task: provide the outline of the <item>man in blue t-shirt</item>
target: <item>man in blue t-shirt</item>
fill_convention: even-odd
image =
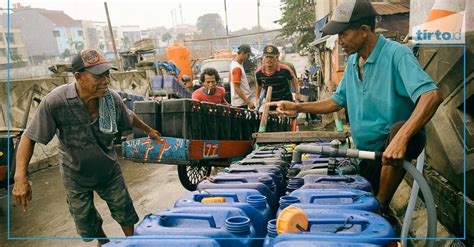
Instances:
[[[365,161],[360,163],[360,173],[369,180],[380,203],[382,211],[388,206],[397,188],[405,174],[402,164],[403,160],[410,160],[416,158],[421,152],[424,146],[425,138],[423,127],[432,117],[443,100],[440,92],[434,82],[422,69],[410,49],[396,42],[385,39],[382,35],[376,36],[375,31],[375,18],[377,14],[369,1],[365,0],[345,1],[338,5],[330,22],[321,30],[326,34],[339,34],[338,42],[349,56],[347,65],[342,79],[335,93],[329,98],[315,102],[301,103],[295,103],[286,101],[272,102],[271,105],[276,106],[279,113],[290,115],[300,112],[313,113],[331,113],[346,107],[351,123],[351,130],[354,142],[357,149],[369,151],[384,151],[381,163]]]

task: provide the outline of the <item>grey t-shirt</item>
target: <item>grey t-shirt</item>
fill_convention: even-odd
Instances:
[[[100,132],[98,124],[98,117],[93,121],[85,106],[79,97],[76,90],[76,83],[70,83],[56,88],[46,96],[42,100],[36,112],[30,121],[24,134],[32,140],[46,145],[53,137],[55,133],[59,140],[59,162],[64,183],[66,187],[76,189],[88,189],[103,184],[122,175],[117,159],[117,155],[114,148],[113,143],[114,134],[107,134]],[[133,118],[133,113],[125,106],[117,92],[111,91],[114,99],[115,104],[118,128],[123,130],[132,128]]]

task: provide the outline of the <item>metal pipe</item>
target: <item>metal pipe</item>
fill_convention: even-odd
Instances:
[[[292,164],[301,163],[301,157],[303,153],[321,154],[330,157],[335,157],[358,158],[364,159],[377,160],[382,158],[382,152],[361,151],[356,149],[338,149],[325,146],[302,144],[297,146],[296,146],[293,152]],[[433,195],[427,182],[421,173],[408,161],[403,161],[403,167],[414,179],[418,183],[423,195],[428,214],[428,224],[426,242],[426,246],[430,247],[434,247],[434,240],[436,239],[437,227],[437,214]]]

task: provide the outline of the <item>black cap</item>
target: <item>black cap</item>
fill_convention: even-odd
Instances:
[[[239,54],[243,52],[245,53],[252,54],[251,47],[247,44],[243,44],[238,47],[238,52]]]
[[[117,68],[109,63],[104,56],[97,51],[93,49],[86,49],[79,52],[73,59],[71,64],[73,73],[78,72],[84,71],[84,70],[96,75],[99,75],[111,69],[117,70]]]
[[[345,0],[340,4],[338,5],[332,15],[330,22],[325,25],[321,30],[323,33],[331,35],[337,34],[343,31],[348,28],[352,24],[365,18],[378,15],[373,6],[368,0]]]
[[[277,56],[279,55],[279,51],[278,48],[272,45],[269,45],[265,46],[263,51],[263,55],[272,56]]]

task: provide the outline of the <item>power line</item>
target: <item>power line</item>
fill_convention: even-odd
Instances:
[[[311,27],[315,24],[313,23],[306,23],[308,24],[303,24],[291,26],[283,28],[270,30],[258,32],[251,33],[247,34],[233,35],[226,36],[213,38],[202,39],[188,40],[184,40],[184,43],[193,42],[198,42],[209,41],[226,39],[242,37],[268,33],[280,31],[288,29],[293,29],[299,27]]]

